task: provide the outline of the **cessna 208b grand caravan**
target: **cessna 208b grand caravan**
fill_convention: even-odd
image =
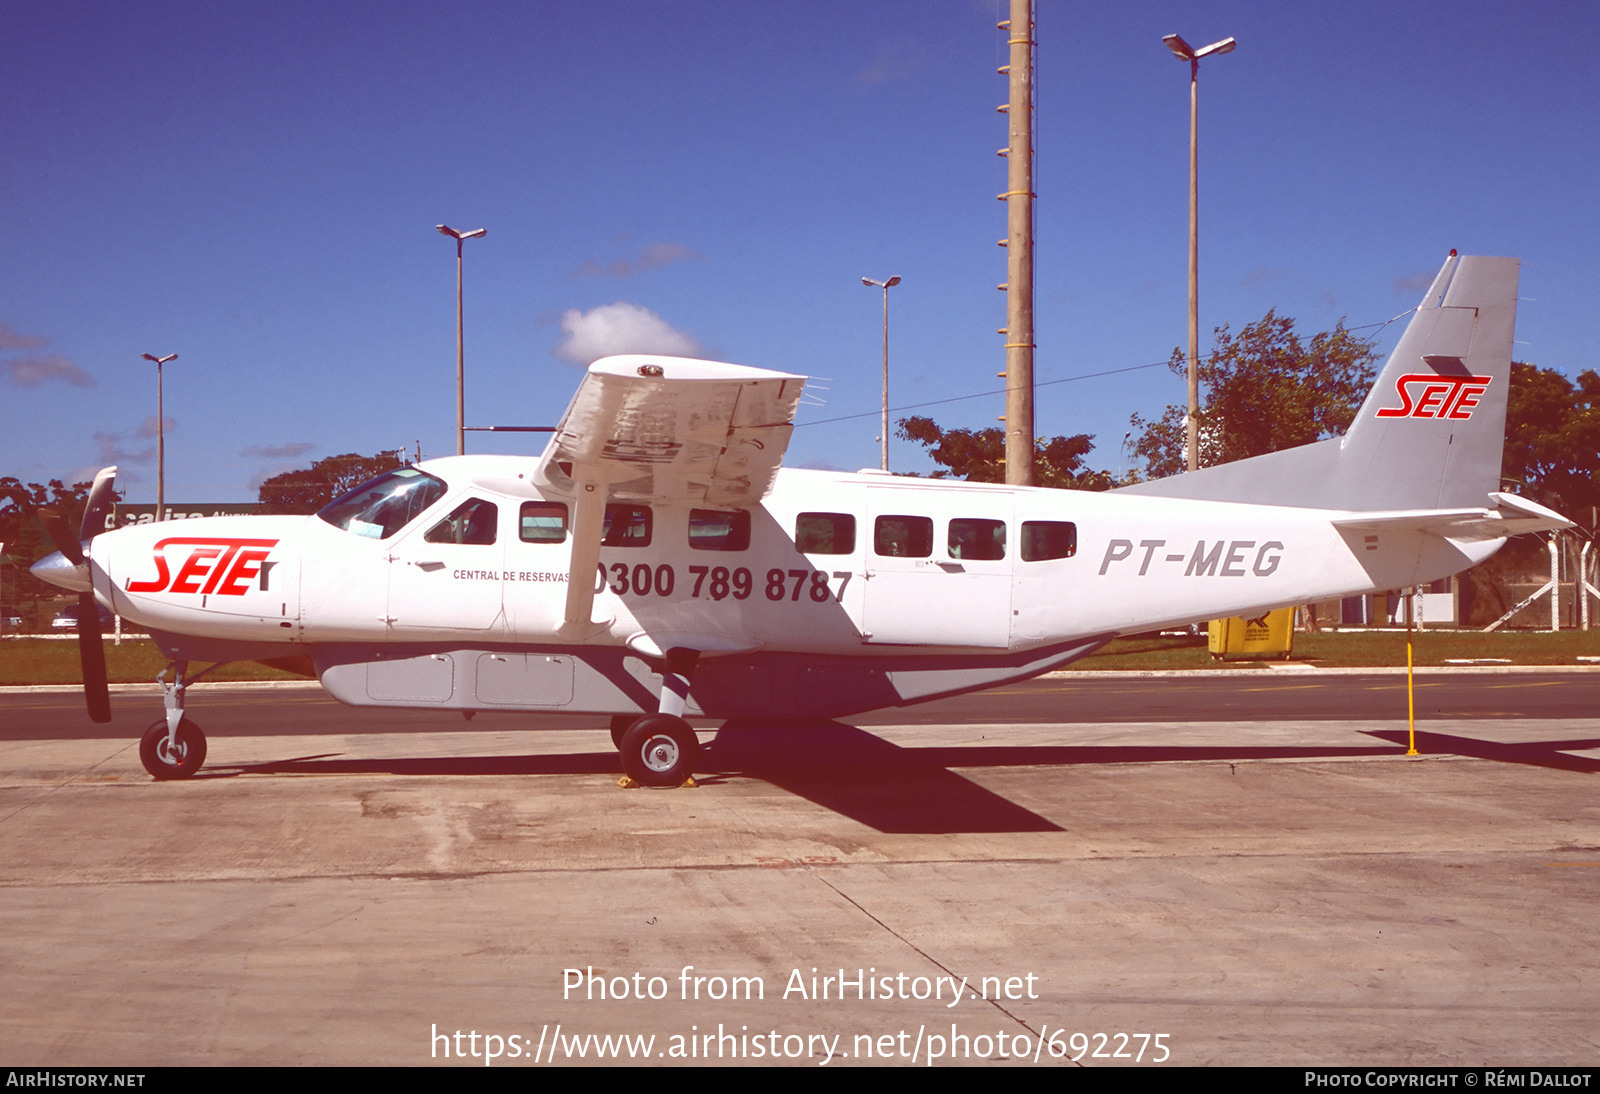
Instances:
[[[145,735],[140,755],[156,779],[192,776],[205,759],[205,737],[183,713],[190,663],[256,659],[301,666],[348,705],[609,714],[626,773],[644,785],[680,785],[694,769],[700,744],[685,718],[831,718],[983,688],[1038,674],[1089,654],[1119,634],[1434,581],[1483,561],[1512,534],[1568,526],[1555,512],[1498,491],[1519,263],[1451,253],[1345,436],[1103,494],[780,468],[804,378],[752,367],[656,356],[614,356],[592,364],[542,457],[460,456],[400,467],[352,491],[311,517],[220,517],[126,527],[79,542],[54,515],[42,514],[59,549],[33,570],[143,625],[173,664],[161,677],[167,712]],[[96,611],[80,611],[91,716],[109,719]],[[96,479],[83,529],[103,528],[114,468]]]

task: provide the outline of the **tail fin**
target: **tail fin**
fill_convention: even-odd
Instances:
[[[1345,436],[1127,488],[1129,494],[1365,511],[1484,507],[1499,489],[1519,266],[1517,259],[1457,255],[1452,252],[1422,301]]]
[[[1368,494],[1362,508],[1440,508],[1485,505],[1488,493],[1499,492],[1519,265],[1517,259],[1452,256],[1440,272],[1392,354],[1343,441],[1341,456],[1353,484],[1369,484],[1377,490]]]

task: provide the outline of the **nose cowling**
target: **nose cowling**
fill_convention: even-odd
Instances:
[[[30,567],[31,573],[38,578],[56,586],[78,592],[93,592],[93,585],[87,562],[75,564],[58,550],[40,559]]]

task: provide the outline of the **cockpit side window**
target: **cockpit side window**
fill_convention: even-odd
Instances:
[[[445,495],[447,487],[443,481],[417,468],[408,466],[395,469],[350,491],[319,511],[316,516],[336,527],[366,538],[388,539]]]
[[[471,545],[493,545],[496,540],[498,514],[497,505],[481,499],[469,499],[459,505],[445,518],[428,531],[424,538],[426,542]]]

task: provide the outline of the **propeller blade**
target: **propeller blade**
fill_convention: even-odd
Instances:
[[[86,703],[91,720],[99,724],[111,721],[108,684],[98,605],[92,589],[78,594],[78,627],[79,649]],[[86,559],[78,538],[72,535],[65,518],[57,510],[39,509],[37,515],[48,536],[63,556],[76,567],[86,567]],[[109,504],[115,469],[106,469],[96,476],[83,526],[84,530],[90,530],[89,514],[99,505],[101,514],[99,518],[103,526],[105,507]]]
[[[64,517],[58,512],[48,509],[38,509],[36,515],[54,545],[60,553],[76,566],[84,565],[85,559],[79,539],[72,534]]]
[[[86,704],[91,721],[104,724],[111,720],[106,666],[98,604],[92,592],[84,592],[78,596],[78,626],[79,648]]]
[[[96,475],[90,490],[79,533],[79,540],[91,540],[106,530],[106,518],[116,500],[114,489],[117,467],[113,465],[102,469]]]

